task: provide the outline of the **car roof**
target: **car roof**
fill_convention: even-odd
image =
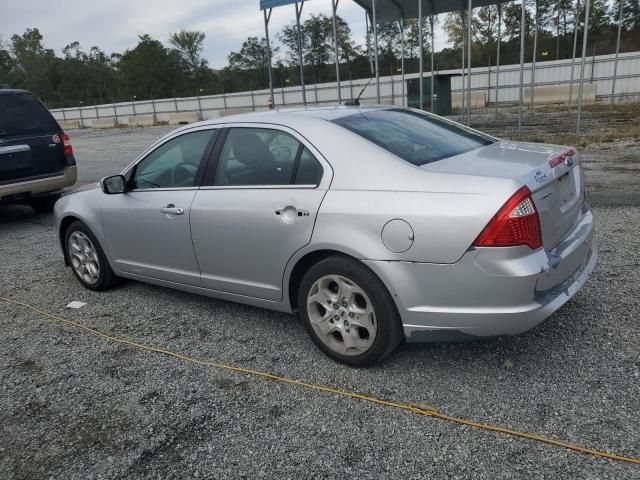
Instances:
[[[320,120],[329,121],[361,112],[386,110],[399,107],[378,105],[356,106],[340,106],[284,108],[278,108],[273,110],[258,112],[250,112],[220,117],[199,122],[183,127],[183,129],[192,128],[195,126],[214,125],[233,123],[268,123],[287,126],[294,126],[300,124],[303,119],[311,122]]]
[[[310,107],[288,108],[280,108],[275,111],[278,113],[283,113],[320,118],[329,121],[360,112],[386,110],[394,107],[393,106],[377,105],[358,106],[342,105],[337,106],[323,107]]]

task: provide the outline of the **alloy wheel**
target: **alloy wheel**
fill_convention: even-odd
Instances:
[[[373,304],[364,290],[349,278],[339,275],[326,275],[315,281],[309,291],[307,298],[307,311],[311,325],[320,340],[333,351],[340,354],[350,356],[361,355],[370,349],[375,340],[377,332],[377,319]]]
[[[87,235],[80,231],[74,231],[69,237],[68,246],[69,256],[73,269],[82,280],[89,284],[95,284],[100,279],[100,265],[97,251],[93,243]]]

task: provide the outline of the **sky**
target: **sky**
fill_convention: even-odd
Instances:
[[[48,0],[0,0],[0,37],[5,43],[15,33],[22,33],[28,28],[37,27],[43,35],[45,47],[53,49],[60,57],[62,48],[74,41],[78,41],[86,52],[95,44],[108,54],[135,47],[139,35],[146,33],[166,44],[169,34],[181,30],[199,30],[206,33],[203,55],[214,69],[226,66],[228,53],[240,50],[244,40],[250,36],[264,37],[264,23],[258,0],[62,0],[55,2]],[[365,30],[365,12],[351,0],[340,0],[337,13],[349,23],[355,40],[363,44]],[[275,42],[274,34],[287,24],[295,20],[294,5],[274,9],[270,23],[270,34]],[[331,0],[307,0],[303,8],[302,21],[312,13],[331,14]],[[436,27],[436,52],[446,45],[445,35]]]

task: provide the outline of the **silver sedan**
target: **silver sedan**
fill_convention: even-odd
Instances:
[[[574,148],[500,140],[439,117],[415,110],[386,107],[334,107],[256,113],[197,123],[176,130],[155,143],[122,172],[63,197],[55,206],[56,221],[65,261],[85,288],[104,291],[126,278],[299,315],[316,345],[333,359],[355,366],[367,366],[389,355],[403,339],[409,342],[470,339],[523,332],[545,320],[579,290],[595,267],[597,255],[593,239],[594,219],[584,197],[584,174]]]

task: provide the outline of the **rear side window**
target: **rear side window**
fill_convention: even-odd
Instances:
[[[52,116],[46,109],[32,94],[16,94],[0,95],[0,136],[8,136],[30,134],[49,134],[57,132],[59,128],[56,122]]]
[[[240,127],[230,129],[220,155],[215,184],[219,186],[273,186],[294,184],[299,185],[319,185],[323,171],[318,161],[304,145],[288,133],[280,130],[264,128],[249,128]]]
[[[358,113],[333,120],[333,122],[363,137],[405,160],[415,165],[424,165],[439,160],[461,154],[494,143],[491,140],[441,119],[416,112],[406,110],[391,109],[372,111],[362,110]]]

